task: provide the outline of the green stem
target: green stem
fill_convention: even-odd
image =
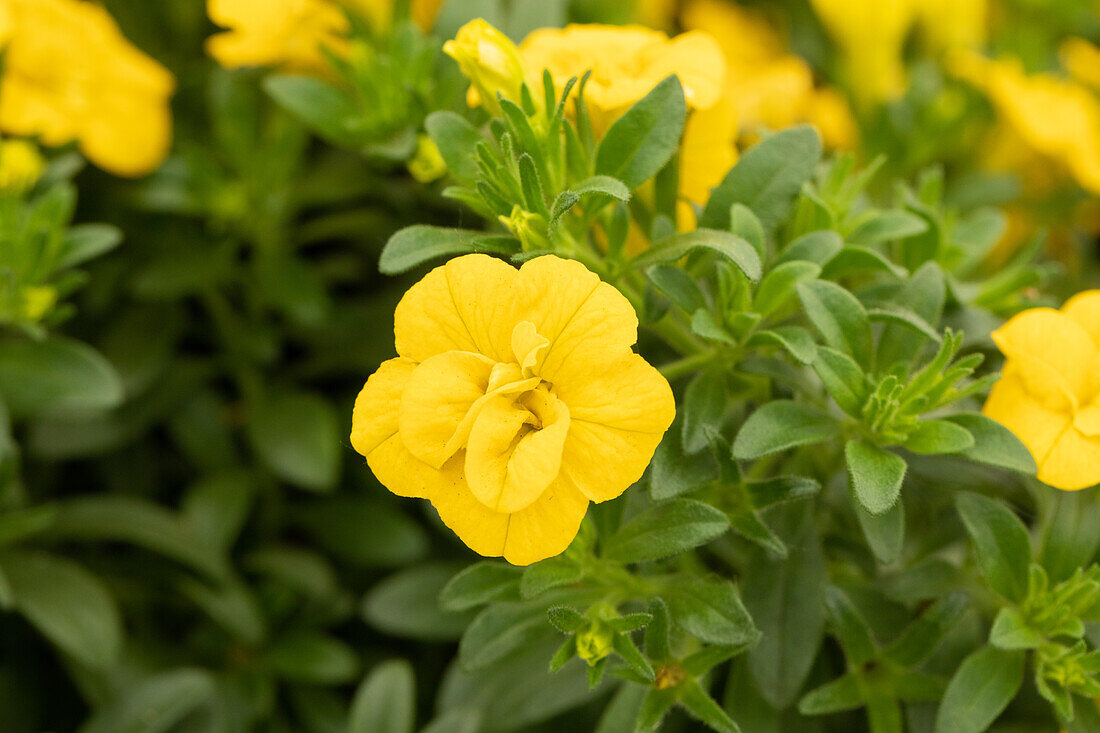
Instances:
[[[716,356],[716,352],[712,351],[697,353],[663,365],[658,368],[661,373],[666,379],[671,380],[697,370],[709,364]]]

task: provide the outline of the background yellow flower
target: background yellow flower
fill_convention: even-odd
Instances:
[[[1059,489],[1077,490],[1100,483],[1100,324],[1100,291],[1094,290],[1079,294],[1068,301],[1061,310],[1038,308],[1020,313],[992,334],[993,339],[1006,358],[1002,376],[992,390],[983,410],[986,415],[1004,424],[1029,448],[1039,466],[1038,479]]]
[[[613,499],[641,476],[676,411],[668,382],[630,348],[637,338],[637,318],[627,298],[576,262],[547,255],[527,262],[519,269],[485,255],[466,255],[435,269],[406,293],[396,309],[394,332],[398,357],[385,362],[367,382],[355,403],[351,440],[381,482],[396,495],[429,499],[444,521],[473,551],[523,565],[561,553],[574,538],[589,502]]]
[[[164,68],[129,43],[122,35],[113,19],[102,7],[83,0],[0,0],[7,27],[0,87],[0,129],[18,136],[38,137],[44,145],[55,146],[76,140],[87,157],[104,169],[120,175],[141,175],[154,169],[167,154],[171,139],[171,120],[168,102],[175,80]]]

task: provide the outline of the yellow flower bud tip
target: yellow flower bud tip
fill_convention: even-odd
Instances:
[[[589,502],[612,500],[640,478],[676,411],[671,389],[659,372],[631,351],[637,337],[637,317],[627,298],[577,262],[548,255],[532,259],[518,268],[484,254],[461,256],[433,270],[407,292],[394,311],[396,357],[384,363],[365,385],[354,406],[351,442],[384,486],[397,495],[429,499],[446,525],[475,552],[524,565],[562,553],[577,534]]]
[[[1052,487],[1067,490],[1078,490],[1100,483],[1100,368],[1100,289],[1074,295],[1061,309],[1037,308],[1019,313],[991,335],[1006,359],[1001,378],[993,387],[983,409],[984,414],[1006,426],[1028,447],[1038,466],[1038,478]]]
[[[613,647],[614,631],[605,624],[594,620],[588,627],[576,634],[576,641],[577,655],[591,666],[603,659],[611,652]]]
[[[461,27],[453,40],[446,41],[442,50],[457,62],[462,73],[469,79],[476,94],[476,101],[493,114],[500,114],[497,94],[518,104],[525,77],[524,66],[517,47],[509,38],[482,18],[476,18]]]
[[[416,150],[413,157],[408,161],[407,167],[413,178],[422,183],[432,182],[442,177],[447,171],[447,167],[438,147],[428,135],[421,133],[418,137]]]
[[[514,205],[511,214],[507,216],[500,216],[499,221],[505,226],[520,240],[522,247],[525,251],[531,251],[549,248],[549,243],[546,237],[548,223],[541,215],[527,211],[518,205]]]
[[[676,663],[658,667],[655,673],[654,687],[659,690],[669,689],[677,686],[684,680],[685,676],[684,670]]]
[[[21,315],[29,321],[36,322],[42,319],[53,308],[57,301],[57,292],[55,288],[48,286],[28,286],[23,289],[22,294],[23,307]]]
[[[20,139],[9,139],[0,143],[0,192],[9,193],[21,193],[33,187],[38,180],[45,166],[45,161],[35,144],[29,141]]]

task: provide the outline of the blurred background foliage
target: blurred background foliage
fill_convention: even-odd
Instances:
[[[392,354],[392,308],[418,273],[392,279],[378,273],[378,256],[391,233],[414,222],[478,228],[484,224],[430,182],[432,163],[420,142],[427,113],[446,108],[480,122],[485,115],[466,106],[466,82],[438,47],[471,17],[485,17],[518,41],[534,28],[579,22],[644,23],[666,30],[722,29],[700,3],[593,0],[453,0],[443,4],[429,36],[410,23],[358,33],[338,95],[288,74],[220,68],[203,49],[215,28],[199,0],[104,0],[126,37],[175,74],[173,152],[159,169],[144,179],[124,180],[87,165],[73,151],[54,151],[33,189],[5,183],[0,209],[0,587],[0,726],[5,731],[348,731],[376,733],[378,700],[408,700],[419,724],[437,732],[594,730],[608,702],[603,688],[590,693],[581,674],[545,675],[560,635],[544,623],[518,627],[523,649],[506,665],[466,673],[454,664],[457,642],[475,612],[440,610],[438,591],[474,557],[428,512],[384,492],[347,444],[352,402],[366,375]],[[741,61],[747,71],[803,63],[811,91],[796,110],[747,105],[741,112],[740,148],[778,126],[817,121],[828,144],[882,167],[869,184],[871,196],[890,199],[896,180],[917,181],[951,221],[980,236],[1003,263],[1023,248],[1008,282],[994,282],[974,296],[980,320],[967,331],[978,334],[1043,292],[1051,303],[1095,280],[1100,208],[1069,162],[1033,144],[1028,156],[997,157],[990,135],[1027,136],[1031,126],[989,92],[949,71],[948,44],[913,22],[897,32],[902,86],[871,95],[823,9],[798,0],[748,3],[766,32],[752,41],[768,53]],[[1100,38],[1100,8],[1085,0],[995,0],[968,45],[1016,58],[1028,74],[1059,71],[1068,37]],[[743,98],[787,86],[746,73],[736,94]],[[49,257],[19,264],[15,242],[34,240]],[[810,531],[796,511],[778,517],[788,538]],[[1051,233],[1041,268],[1029,265],[1043,229]],[[898,606],[882,599],[879,626],[897,623]],[[931,478],[957,487],[969,478],[957,472]],[[739,661],[730,671],[730,690],[749,668]],[[1010,495],[1025,507],[1036,503],[1017,485]],[[988,215],[990,205],[1008,207],[1008,223]],[[672,718],[668,730],[693,729],[687,718]],[[922,530],[935,538],[935,515],[928,513]],[[610,711],[599,731],[620,731]],[[609,710],[638,704],[619,694]]]

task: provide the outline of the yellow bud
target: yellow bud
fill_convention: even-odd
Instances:
[[[34,186],[40,176],[45,165],[45,161],[35,145],[29,141],[18,139],[10,139],[0,143],[0,193],[21,193]]]
[[[437,146],[431,138],[425,134],[418,135],[416,151],[413,156],[407,163],[407,167],[411,175],[418,181],[426,183],[436,180],[444,175],[447,170],[446,164]]]
[[[516,205],[514,205],[510,216],[500,216],[499,220],[520,240],[522,247],[526,251],[535,251],[549,248],[549,243],[546,236],[548,226],[546,221],[541,215],[529,212]]]
[[[614,633],[611,628],[599,621],[594,621],[587,628],[576,635],[576,646],[578,656],[590,665],[594,665],[609,654],[612,650]]]
[[[497,94],[516,102],[520,101],[520,90],[524,80],[524,68],[518,49],[510,39],[483,19],[479,18],[467,23],[459,29],[455,39],[447,41],[442,49],[457,62],[463,74],[470,80],[478,102],[493,115],[500,116],[501,110],[497,98]]]
[[[22,310],[22,316],[31,321],[38,321],[50,311],[56,303],[57,293],[53,287],[47,286],[28,286],[23,289],[22,294],[23,305]]]

